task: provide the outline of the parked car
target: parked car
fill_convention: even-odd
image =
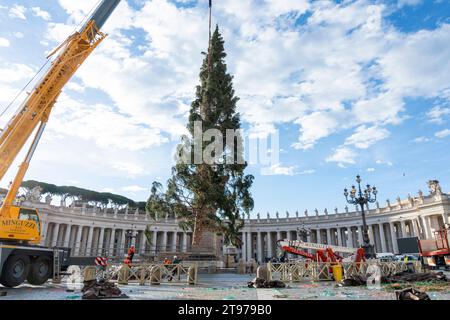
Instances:
[[[377,259],[381,261],[379,262],[389,262],[396,261],[396,256],[392,253],[377,253],[376,256]]]

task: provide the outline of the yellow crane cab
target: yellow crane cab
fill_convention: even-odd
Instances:
[[[37,244],[41,241],[41,223],[39,217],[38,210],[33,208],[28,208],[16,206],[11,206],[9,212],[9,217],[0,217],[0,239],[14,241],[24,241]]]

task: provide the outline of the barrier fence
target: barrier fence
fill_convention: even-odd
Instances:
[[[333,276],[332,267],[337,263],[325,262],[306,262],[284,263],[274,263],[270,262],[267,264],[268,276],[268,280],[280,280],[286,282],[298,282],[307,279],[315,281],[320,281],[333,280]],[[345,262],[341,263],[344,279],[345,277],[362,276],[366,276],[368,268],[371,266],[376,266],[380,269],[381,276],[388,276],[400,272],[408,270],[411,264],[416,272],[423,272],[425,271],[419,261],[404,263],[406,262],[390,262],[368,261],[359,263],[353,262]]]
[[[103,278],[103,279],[123,285],[130,283],[138,283],[141,285],[151,284],[149,285],[157,285],[163,283],[182,283],[190,285],[196,285],[198,277],[198,267],[196,263],[188,264],[168,264],[147,263],[133,264],[132,266],[115,264],[104,267],[96,266],[98,267],[88,266],[81,268],[77,266],[69,266],[67,282],[70,283],[86,281]]]

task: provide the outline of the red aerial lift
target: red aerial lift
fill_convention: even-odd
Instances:
[[[434,232],[434,239],[428,239],[418,240],[418,244],[420,256],[422,257],[422,261],[425,266],[433,269],[438,268],[441,266],[445,266],[446,269],[450,268],[450,248],[448,239],[450,230],[450,225],[446,223],[441,230]]]
[[[321,262],[328,262],[337,263],[346,261],[359,263],[360,262],[365,261],[365,253],[363,248],[352,248],[346,247],[306,242],[299,240],[289,240],[285,239],[283,240],[278,240],[277,244],[284,252],[304,257],[305,258],[310,261]],[[349,254],[349,257],[345,258],[336,252]],[[315,253],[310,253],[304,250],[307,249],[315,250]]]

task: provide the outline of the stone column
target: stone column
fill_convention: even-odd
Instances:
[[[433,233],[431,229],[430,216],[426,216],[424,217],[425,223],[425,227],[426,225],[425,231],[426,229],[427,237],[428,239],[432,239],[433,237]]]
[[[321,229],[317,229],[316,231],[317,239],[317,243],[320,244],[322,243],[321,234]]]
[[[162,246],[161,252],[162,250],[162,252],[166,252],[167,250],[167,231],[163,231]]]
[[[187,233],[183,233],[183,239],[182,252],[187,252],[187,240],[188,236]]]
[[[109,250],[109,256],[113,257],[114,255],[115,236],[115,230],[113,227],[110,231]]]
[[[428,230],[428,228],[425,217],[423,216],[421,216],[419,217],[422,223],[423,232],[423,236],[424,235],[426,239],[430,239],[430,230]]]
[[[253,247],[252,246],[252,239],[251,232],[247,232],[247,258],[249,262],[253,257],[252,252]]]
[[[146,244],[147,243],[146,240],[145,230],[143,230],[141,231],[140,248],[140,254],[145,254]]]
[[[383,223],[379,223],[378,226],[379,226],[379,230],[381,243],[382,251],[383,253],[387,252],[386,242],[385,237]]]
[[[275,240],[281,240],[282,239],[281,235],[281,231],[277,231],[277,239]]]
[[[394,254],[398,254],[399,252],[398,247],[397,238],[395,230],[395,226],[393,222],[391,222],[389,223],[390,227],[392,243],[394,252]]]
[[[262,263],[262,234],[261,232],[257,232],[257,258],[258,262]]]
[[[369,235],[370,243],[371,244],[375,246],[375,240],[374,236],[373,229],[372,225],[368,225],[368,231]]]
[[[175,230],[173,233],[172,241],[171,250],[172,252],[176,252],[177,250],[176,245],[177,247],[177,233]]]
[[[414,234],[412,235],[419,237],[420,237],[416,223],[415,219],[413,219],[409,222],[411,222],[411,224],[413,231]]]
[[[267,239],[268,257],[272,258],[273,256],[273,252],[272,239],[272,235],[270,231],[268,232],[267,233]]]
[[[117,252],[117,256],[121,258],[125,255],[126,250],[125,246],[125,242],[126,238],[125,239],[126,234],[126,230],[124,229],[122,229],[121,232],[121,237],[120,244],[118,246]]]
[[[401,232],[402,238],[406,237],[406,230],[405,221],[401,220],[403,221],[400,221],[401,228]]]
[[[242,258],[243,261],[247,261],[247,239],[246,232],[242,232],[242,246],[241,250]]]
[[[343,242],[341,228],[337,228],[338,244],[338,246],[343,246]]]
[[[158,232],[156,231],[157,230],[153,231],[152,235],[152,239],[151,250],[153,254],[156,254],[157,242],[157,236]],[[186,236],[187,236],[186,232],[185,235]]]
[[[443,210],[442,214],[443,220],[443,222],[448,224],[449,223],[449,219],[448,214],[446,210]]]
[[[286,230],[287,238],[289,241],[293,239],[292,238],[291,231],[288,230],[287,232]]]
[[[328,245],[332,245],[331,236],[331,230],[332,229],[328,228],[326,229],[327,239],[326,241]]]
[[[55,223],[54,225],[52,238],[51,245],[53,247],[57,246],[57,242],[58,238],[60,224],[59,223]]]
[[[44,245],[45,245],[45,244],[47,240],[47,234],[48,226],[48,222],[46,222],[42,221],[41,224],[42,229],[41,234],[42,235],[41,238],[41,244]]]
[[[136,247],[136,243],[137,231],[133,230],[132,229],[131,236],[131,245]],[[124,248],[127,249],[129,248]]]
[[[353,231],[351,227],[352,226],[345,227],[347,228],[347,236],[348,238],[347,243],[347,247],[353,247],[351,248],[355,247],[353,243],[354,242],[353,237]]]
[[[97,251],[100,256],[103,256],[103,248],[104,238],[104,234],[105,228],[100,228],[100,233],[98,243],[98,249]]]
[[[68,224],[67,223],[66,228],[64,242],[63,246],[68,247],[69,247],[70,236],[71,232],[71,228],[72,226]]]
[[[358,238],[359,246],[362,246],[363,244],[363,226],[356,227],[358,228]]]
[[[78,255],[80,254],[81,244],[81,239],[83,226],[81,225],[79,225],[77,229],[76,239],[75,242],[75,255],[79,256]]]
[[[92,226],[90,226],[88,230],[88,234],[87,245],[86,255],[90,256],[92,249],[92,242],[94,227]]]

